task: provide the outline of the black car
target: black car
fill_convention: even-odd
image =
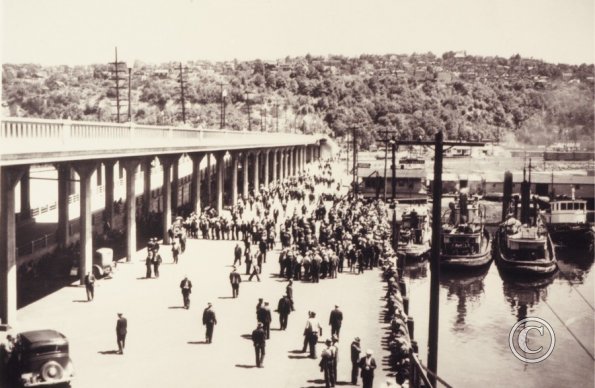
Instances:
[[[69,344],[67,338],[62,334],[54,330],[36,330],[21,333],[17,336],[16,343],[8,362],[9,381],[15,386],[32,387],[53,385],[57,384],[68,385],[74,376],[74,369],[69,354]]]

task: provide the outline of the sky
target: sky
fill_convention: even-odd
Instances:
[[[557,63],[594,63],[594,0],[161,0],[1,0],[1,39],[0,54],[2,63],[38,63],[44,65],[105,63],[112,61],[116,45],[122,60],[130,62],[137,60],[150,63],[193,60],[276,59],[290,56],[339,54],[349,56],[364,54],[404,54],[432,52],[438,56],[447,51],[466,51],[470,55],[509,57],[516,54]]]

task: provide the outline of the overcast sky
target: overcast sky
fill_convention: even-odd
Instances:
[[[553,62],[577,64],[594,62],[594,0],[161,0],[0,0],[2,4],[2,63],[78,64],[105,63],[112,60],[115,45],[124,61],[138,60],[155,63],[190,60],[275,59],[287,56],[340,54],[347,55],[426,52],[430,51],[438,55],[446,51],[466,50],[468,54],[508,57],[516,53]]]

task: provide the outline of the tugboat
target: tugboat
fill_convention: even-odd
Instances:
[[[520,274],[526,274],[541,275],[550,274],[556,271],[557,267],[555,254],[553,243],[545,226],[539,219],[536,225],[521,224],[516,218],[510,217],[503,223],[498,228],[494,242],[494,251],[497,264],[503,270]]]
[[[428,211],[427,204],[420,206],[410,206],[403,211],[401,215],[398,244],[397,251],[397,255],[403,256],[407,259],[422,260],[426,258],[430,250],[431,234],[431,230],[429,221],[430,217]]]
[[[468,204],[467,194],[463,192],[458,195],[458,201],[449,203],[450,213],[447,222],[442,226],[441,266],[446,267],[454,267],[471,268],[480,267],[490,263],[491,259],[490,250],[490,244],[491,240],[489,232],[484,228],[485,215],[485,211],[476,200]]]
[[[549,204],[545,204],[546,210],[544,215],[547,228],[555,245],[562,245],[566,247],[571,247],[584,248],[592,244],[593,232],[593,228],[587,221],[587,201],[575,199],[573,188],[571,198],[560,198],[550,199]]]

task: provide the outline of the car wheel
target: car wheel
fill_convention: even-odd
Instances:
[[[63,378],[64,370],[60,364],[55,361],[49,361],[42,366],[40,373],[44,381],[59,380]]]

